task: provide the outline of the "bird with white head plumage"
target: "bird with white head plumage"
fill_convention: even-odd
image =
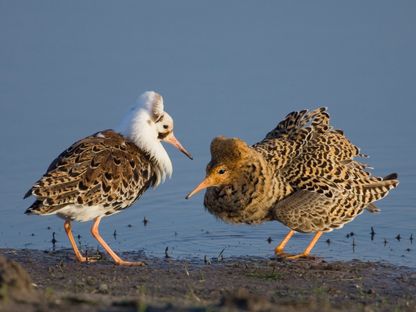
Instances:
[[[148,153],[156,163],[157,177],[157,185],[172,175],[173,170],[171,161],[166,151],[161,143],[162,140],[173,145],[190,158],[193,158],[183,147],[173,134],[173,128],[174,124],[172,118],[168,113],[164,111],[164,106],[163,97],[159,94],[153,91],[147,91],[140,96],[136,103],[125,116],[117,129],[118,132],[129,138],[140,148]]]
[[[130,206],[151,186],[155,187],[172,175],[172,163],[161,142],[168,142],[192,159],[191,155],[187,152],[173,134],[173,118],[164,111],[163,97],[154,91],[148,91],[141,95],[116,129],[101,131],[76,142],[58,156],[50,165],[46,172],[32,187],[25,195],[25,198],[32,195],[36,197],[35,202],[26,210],[26,214],[48,215],[55,214],[65,219],[64,227],[79,262],[90,261],[81,254],[74,240],[71,228],[71,221],[87,221],[94,220],[91,230],[92,234],[118,265],[143,265],[143,262],[131,262],[123,260],[109,247],[99,234],[98,227],[102,217],[114,214]]]

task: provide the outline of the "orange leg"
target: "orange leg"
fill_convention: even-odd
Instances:
[[[286,257],[288,259],[296,259],[308,256],[315,245],[323,233],[322,231],[318,231],[313,238],[302,254]]]
[[[117,265],[134,266],[142,266],[145,264],[142,262],[131,262],[123,260],[113,251],[100,235],[98,228],[101,220],[101,217],[97,217],[94,221],[94,222],[91,228],[91,232],[94,237],[101,245],[106,251],[113,259]]]
[[[294,234],[295,232],[292,230],[290,230],[288,234],[285,237],[275,249],[275,254],[282,254],[285,247],[288,242]]]
[[[95,260],[82,256],[82,255],[77,246],[73,236],[71,228],[71,224],[70,220],[66,220],[64,223],[64,225],[65,231],[68,237],[75,254],[76,257],[79,262],[92,262]]]

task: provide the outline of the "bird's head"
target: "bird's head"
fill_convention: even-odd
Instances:
[[[206,177],[195,189],[186,196],[186,200],[200,191],[206,188],[220,186],[230,184],[241,176],[241,167],[247,160],[251,152],[250,147],[243,141],[237,138],[226,138],[222,136],[215,138],[212,142],[210,147],[211,153],[211,159],[206,168]]]
[[[173,131],[174,125],[173,119],[168,113],[164,111],[164,105],[163,98],[159,93],[152,91],[147,91],[141,95],[135,105],[131,109],[125,120],[122,124],[121,128],[122,130],[124,125],[126,131],[120,131],[123,132],[127,132],[130,137],[137,138],[138,143],[153,144],[152,142],[158,142],[163,141],[171,144],[191,159],[193,159],[191,155],[176,138]]]

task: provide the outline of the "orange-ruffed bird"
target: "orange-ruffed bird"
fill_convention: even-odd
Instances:
[[[291,113],[282,121],[260,142],[250,147],[243,141],[237,138],[216,137],[211,144],[211,160],[207,165],[205,178],[186,198],[190,197],[201,190],[207,188],[204,204],[208,211],[226,222],[252,224],[277,220],[291,229],[283,240],[275,249],[275,253],[283,255],[284,248],[294,232],[315,233],[314,237],[303,253],[287,258],[298,258],[308,255],[322,234],[341,227],[352,220],[366,209],[372,212],[380,211],[373,203],[387,195],[389,191],[397,186],[399,182],[395,173],[382,178],[372,176],[367,170],[367,165],[356,161],[355,157],[362,156],[357,148],[346,138],[341,130],[333,129],[329,123],[329,116],[324,107],[310,112],[306,110]]]

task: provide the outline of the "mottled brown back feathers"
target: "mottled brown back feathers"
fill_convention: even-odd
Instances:
[[[152,168],[152,163],[148,156],[133,143],[119,134],[111,130],[106,130],[85,138],[75,143],[57,157],[50,165],[43,177],[25,194],[25,198],[31,195],[36,196],[36,201],[27,209],[26,213],[50,214],[68,205],[80,205],[91,206],[100,205],[108,208],[109,213],[127,207],[150,186],[156,181]]]

